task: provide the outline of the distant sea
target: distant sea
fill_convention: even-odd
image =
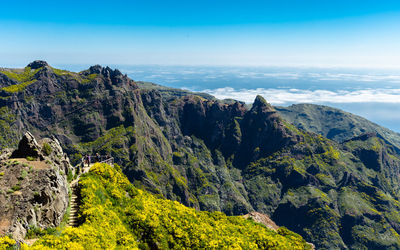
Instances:
[[[351,113],[356,114],[394,131],[400,132],[400,71],[390,70],[356,69],[325,68],[253,67],[227,67],[175,66],[159,66],[155,65],[143,66],[110,65],[110,67],[119,69],[134,80],[151,82],[166,86],[208,93],[221,99],[228,98],[236,99],[248,103],[252,103],[256,95],[260,94],[269,102],[274,105],[283,106],[300,103],[310,103],[326,105],[338,108]],[[85,69],[65,65],[65,68],[76,71]]]

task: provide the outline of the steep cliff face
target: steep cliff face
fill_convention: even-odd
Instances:
[[[58,141],[53,139],[44,139],[38,144],[35,139],[30,133],[26,133],[20,142],[18,148],[12,152],[6,153],[0,163],[0,185],[1,189],[0,198],[0,235],[11,234],[14,239],[23,240],[28,230],[32,228],[42,228],[57,227],[61,222],[68,206],[68,185],[66,177],[69,171],[72,171],[68,160],[63,153]]]
[[[299,233],[319,248],[400,247],[400,217],[396,215],[400,210],[397,204],[400,198],[398,189],[400,152],[391,142],[377,135],[355,138],[340,144],[318,135],[300,130],[280,117],[274,108],[261,97],[257,97],[251,109],[239,102],[223,102],[202,96],[183,94],[168,94],[166,89],[162,94],[156,90],[138,89],[137,84],[116,70],[95,66],[79,73],[75,73],[54,69],[46,64],[39,63],[21,70],[0,70],[0,74],[6,81],[1,85],[0,128],[4,132],[0,144],[5,145],[12,144],[12,139],[25,129],[29,129],[38,135],[54,134],[75,162],[87,153],[111,154],[122,167],[123,171],[134,185],[201,210],[222,211],[228,214],[240,215],[255,211],[267,214],[280,226],[285,226]]]

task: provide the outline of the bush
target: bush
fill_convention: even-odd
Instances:
[[[25,170],[22,170],[21,175],[21,179],[27,178],[26,177],[28,174],[29,173]]]
[[[32,156],[28,156],[25,158],[29,161],[35,161],[36,159],[37,158]]]
[[[67,176],[67,181],[70,182],[73,180],[73,174],[71,170],[69,170]]]
[[[7,236],[3,237],[0,237],[0,250],[7,249],[9,249],[13,247],[16,243],[16,241],[12,239]]]
[[[42,149],[45,155],[48,156],[52,153],[52,149],[50,145],[48,143],[44,143],[42,147]]]
[[[19,183],[18,184],[12,187],[11,189],[13,192],[18,191],[22,188],[21,187]]]

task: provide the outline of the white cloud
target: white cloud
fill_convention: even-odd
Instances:
[[[123,72],[126,72],[134,78],[136,74],[144,75],[147,78],[155,79],[156,78],[162,79],[173,75],[178,78],[183,79],[219,79],[222,81],[227,78],[232,79],[267,79],[294,80],[300,80],[314,82],[322,81],[321,82],[329,81],[370,83],[373,82],[396,83],[400,83],[400,75],[382,71],[374,72],[370,72],[364,71],[356,73],[348,73],[350,70],[343,70],[346,72],[334,72],[339,70],[337,69],[303,69],[299,68],[295,69],[273,68],[229,68],[207,67],[186,67],[182,66],[172,67],[161,66],[157,67],[149,67],[144,70],[127,69]]]
[[[350,91],[346,90],[333,91],[325,90],[311,90],[289,89],[267,89],[263,88],[251,89],[236,89],[229,87],[224,88],[210,89],[203,90],[202,92],[208,93],[220,99],[224,99],[229,98],[239,100],[248,103],[252,103],[257,95],[261,95],[269,102],[275,105],[279,105],[295,103],[364,103],[368,102],[381,103],[400,103],[400,89],[372,89],[354,90]]]

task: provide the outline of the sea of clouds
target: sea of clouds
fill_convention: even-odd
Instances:
[[[235,89],[230,87],[222,87],[224,88],[209,89],[205,89],[201,91],[212,95],[220,99],[236,99],[248,103],[252,103],[257,95],[261,95],[272,104],[277,105],[281,105],[299,103],[368,103],[366,102],[375,103],[400,103],[400,89],[374,89],[352,90],[340,90],[336,91],[326,90],[279,89],[271,88],[265,88],[247,89],[243,88],[239,89]]]

